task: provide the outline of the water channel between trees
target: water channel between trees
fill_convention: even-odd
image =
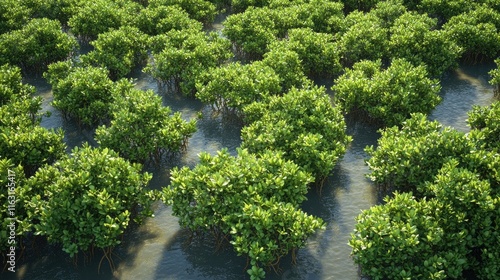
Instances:
[[[101,256],[98,252],[90,261],[86,262],[81,258],[76,266],[61,249],[41,242],[26,250],[24,259],[19,261],[16,274],[3,273],[1,278],[14,279],[223,279],[244,279],[248,277],[245,271],[246,258],[237,256],[229,245],[216,250],[216,244],[208,238],[201,240],[195,239],[188,244],[189,234],[180,228],[170,208],[158,202],[155,212],[155,218],[148,219],[143,225],[133,228],[125,235],[122,245],[115,249],[114,259],[117,269],[113,274],[105,262],[99,275],[97,269]],[[354,139],[343,159],[339,162],[320,193],[312,188],[302,207],[306,212],[321,217],[327,224],[326,230],[320,231],[309,239],[306,247],[298,251],[297,264],[293,266],[289,257],[281,260],[281,273],[267,272],[268,279],[360,279],[358,268],[350,257],[351,250],[347,243],[355,224],[355,218],[362,210],[381,202],[383,196],[364,175],[369,171],[364,162],[367,156],[364,151],[366,145],[376,145],[379,134],[375,126],[357,120],[347,120],[348,132]],[[164,104],[169,106],[175,111],[180,111],[186,119],[196,118],[200,111],[204,116],[198,120],[197,131],[189,141],[187,150],[161,167],[146,167],[146,171],[155,174],[149,187],[158,189],[169,184],[169,169],[173,166],[194,166],[198,160],[198,154],[203,151],[215,154],[218,149],[227,148],[233,155],[241,142],[240,137],[241,121],[214,114],[211,108],[194,99],[166,92],[150,77],[138,71],[134,75],[138,89],[151,89],[163,96]],[[495,64],[484,64],[461,67],[442,78],[441,104],[431,113],[430,118],[465,132],[470,128],[466,125],[467,113],[475,105],[490,105],[494,100],[492,87],[488,83],[488,72]],[[26,80],[37,87],[38,94],[44,98],[43,109],[52,112],[52,116],[43,120],[42,126],[49,128],[62,128],[65,132],[65,140],[69,149],[86,141],[95,144],[91,130],[80,129],[74,122],[63,119],[61,114],[49,105],[52,97],[49,85],[42,78]],[[331,81],[316,81],[330,87]]]

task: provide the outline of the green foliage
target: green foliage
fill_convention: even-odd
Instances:
[[[190,18],[188,13],[178,6],[149,6],[141,10],[140,13],[135,20],[135,25],[143,32],[149,35],[157,35],[165,33],[173,29],[178,30],[189,29],[202,30],[202,23]]]
[[[29,20],[32,12],[30,8],[24,5],[20,5],[18,0],[4,0],[0,2],[0,34],[1,34],[17,29]]]
[[[342,70],[336,44],[335,45],[333,35],[322,33],[318,33],[309,28],[301,28],[297,29],[292,29],[288,30],[288,40],[276,41],[269,46],[271,51],[276,48],[285,48],[296,52],[299,56],[300,61],[302,61],[303,68],[305,72],[312,76],[325,75],[334,75],[339,74]]]
[[[208,36],[202,32],[194,30],[186,30],[182,31],[172,30],[164,35],[155,36],[152,40],[152,46],[153,50],[152,59],[145,68],[144,71],[149,73],[155,78],[162,82],[172,84],[178,90],[188,95],[193,95],[196,89],[195,84],[196,79],[207,69],[219,66],[232,55],[230,51],[230,42],[220,37],[215,33],[211,32]]]
[[[427,70],[432,77],[437,77],[442,75],[442,73],[457,64],[456,60],[461,55],[462,49],[458,47],[454,41],[449,38],[445,31],[435,30],[437,21],[425,15],[407,12],[395,20],[394,24],[390,29],[391,34],[388,49],[392,58],[403,58],[417,66],[423,64],[427,65]]]
[[[102,68],[92,67],[73,67],[69,62],[62,62],[50,65],[48,70],[44,75],[52,86],[54,99],[52,103],[54,107],[62,111],[67,116],[75,117],[80,123],[87,125],[95,125],[108,119],[109,117],[109,104],[112,100],[112,96],[113,82],[109,79],[107,70]]]
[[[216,7],[213,3],[203,0],[149,0],[149,6],[147,7],[156,8],[162,6],[177,6],[181,8],[187,12],[190,16],[193,19],[206,24],[213,22],[216,14],[217,14]]]
[[[148,174],[141,174],[141,166],[132,164],[119,157],[117,153],[107,149],[97,149],[85,145],[81,148],[75,148],[69,156],[59,161],[52,166],[46,166],[39,170],[36,175],[28,180],[27,185],[33,188],[38,188],[43,190],[42,194],[34,195],[29,202],[29,213],[39,222],[35,224],[36,234],[46,236],[49,242],[61,244],[64,251],[73,256],[81,251],[87,251],[93,246],[99,248],[106,249],[120,244],[120,237],[129,225],[132,218],[139,222],[144,218],[152,215],[151,207],[153,195],[152,191],[146,191],[145,186],[152,177]],[[132,213],[137,213],[135,218]]]
[[[294,5],[290,2],[284,2],[275,1],[270,3],[269,7],[265,7],[259,8],[249,7],[245,12],[228,16],[224,24],[223,34],[233,43],[238,51],[253,59],[259,58],[268,51],[268,45],[276,39],[285,38],[289,29],[298,28],[311,28],[313,31],[323,33],[334,33],[339,31],[344,17],[342,11],[343,5],[340,3],[322,0],[314,0],[306,3],[298,3]]]
[[[146,60],[147,56],[147,48],[148,36],[134,27],[124,26],[119,29],[106,32],[99,34],[97,40],[90,42],[95,47],[91,52],[80,57],[83,63],[98,67],[104,67],[108,69],[111,78],[114,79],[121,78],[129,74],[135,65]]]
[[[272,10],[268,8],[259,8],[249,7],[245,12],[228,16],[224,22],[224,28],[222,32],[234,45],[239,53],[243,53],[251,57],[257,58],[262,56],[266,52],[268,44],[274,40],[278,34],[275,24],[274,17]]]
[[[370,146],[364,150],[371,156],[367,163],[371,172],[368,177],[379,185],[403,191],[410,191],[418,195],[420,187],[427,181],[431,182],[438,171],[448,159],[470,153],[473,145],[465,138],[464,134],[448,127],[444,127],[436,121],[428,121],[425,115],[417,113],[404,122],[402,128],[394,127],[381,130],[381,137],[378,141],[377,148]]]
[[[10,159],[15,165],[22,165],[27,176],[33,175],[37,169],[46,164],[50,164],[62,157],[65,153],[64,134],[62,130],[54,131],[38,126],[20,128],[16,127],[0,127],[0,154],[4,157]]]
[[[338,43],[343,60],[345,65],[351,65],[362,60],[375,60],[384,58],[387,54],[388,38],[388,29],[382,25],[385,23],[374,13],[351,12],[346,18],[348,25],[347,29],[341,36]]]
[[[19,68],[8,65],[2,65],[0,68],[0,107],[7,104],[16,99],[19,99],[25,97],[30,97],[35,91],[35,87],[22,83],[22,77],[21,72]]]
[[[438,94],[440,90],[439,81],[430,79],[424,66],[415,66],[403,59],[395,59],[387,69],[382,70],[381,61],[364,61],[356,63],[352,69],[347,69],[345,74],[338,78],[335,84],[332,88],[335,93],[335,100],[343,108],[346,113],[354,109],[360,109],[367,113],[370,117],[380,121],[388,126],[399,125],[413,113],[429,113],[441,100]]]
[[[386,198],[384,205],[375,206],[362,212],[357,218],[357,224],[349,244],[353,249],[354,261],[362,266],[362,272],[376,280],[385,279],[457,279],[467,264],[465,256],[468,252],[461,240],[465,237],[465,233],[444,231],[441,224],[449,217],[441,217],[435,212],[439,206],[437,201],[418,201],[409,193],[396,193],[393,199]]]
[[[226,66],[218,68],[213,68],[202,74],[196,84],[197,90],[196,97],[205,103],[213,104],[219,110],[240,110],[245,106],[253,102],[262,101],[272,95],[276,95],[281,93],[280,77],[275,72],[272,68],[259,61],[250,64],[242,65],[238,62],[229,64]]]
[[[277,46],[265,54],[262,61],[264,65],[271,67],[274,71],[279,76],[282,92],[288,92],[292,87],[301,88],[308,83],[307,78],[304,73],[303,67],[298,54],[294,51],[288,49],[283,46]]]
[[[120,91],[122,95],[116,96],[114,101],[111,105],[112,117],[111,123],[109,127],[101,126],[96,131],[96,140],[101,146],[115,150],[123,157],[135,162],[144,162],[148,160],[154,160],[158,164],[164,154],[177,152],[186,145],[188,139],[196,130],[196,121],[185,122],[182,118],[179,112],[172,115],[169,107],[163,107],[161,97],[157,96],[153,91],[144,91],[133,89],[131,84],[127,85],[121,85],[129,88]]]
[[[139,12],[143,8],[139,4],[126,0],[117,1],[103,0],[94,0],[90,6],[86,1],[81,1],[79,5],[74,8],[73,14],[69,20],[68,24],[73,34],[85,40],[91,40],[96,38],[101,33],[107,32],[111,29],[118,29],[123,25],[132,23]]]
[[[416,6],[417,10],[421,12],[429,14],[433,17],[438,18],[442,22],[446,22],[454,16],[473,10],[481,4],[481,2],[488,2],[488,0],[479,0],[475,1],[463,0],[445,0],[447,1],[439,0],[419,0]]]
[[[77,45],[76,40],[62,31],[60,23],[56,20],[43,19],[33,19],[28,22],[20,29],[5,33],[0,35],[0,65],[9,64],[19,66],[25,71],[29,71],[40,72],[45,69],[48,64],[68,58],[71,53]]]
[[[490,71],[489,74],[491,76],[491,80],[488,82],[492,85],[495,86],[495,93],[496,95],[500,94],[500,58],[497,58],[495,61],[497,68]]]
[[[21,166],[27,176],[31,176],[40,167],[45,164],[50,164],[62,157],[65,151],[65,145],[63,141],[64,136],[62,131],[55,132],[38,126],[41,120],[39,113],[42,101],[41,98],[33,98],[34,88],[29,85],[23,84],[19,68],[5,65],[0,68],[0,158],[5,159],[9,159],[12,164]]]
[[[478,143],[475,143],[481,145],[485,145],[481,148],[496,151],[500,151],[500,101],[496,101],[491,105],[486,107],[474,106],[472,110],[468,113],[469,117],[468,122],[472,129],[481,131]]]
[[[462,48],[464,52],[463,57],[473,61],[477,61],[479,57],[495,58],[500,52],[500,13],[491,8],[484,6],[480,6],[475,9],[453,17],[443,26],[444,32],[448,32],[448,36],[454,40],[458,46]]]
[[[330,174],[338,159],[342,157],[351,139],[346,133],[346,127],[344,119],[339,109],[331,105],[329,96],[325,92],[324,88],[315,87],[300,90],[293,88],[286,94],[281,97],[271,97],[268,102],[260,102],[251,104],[244,109],[246,119],[250,124],[242,129],[242,147],[247,148],[254,153],[260,153],[266,150],[273,150],[283,152],[285,158],[293,161],[307,171],[313,174],[320,181]]]
[[[285,160],[281,153],[266,151],[257,156],[244,149],[238,149],[238,155],[233,157],[225,150],[219,151],[214,157],[206,153],[201,153],[199,164],[192,170],[186,167],[172,170],[172,185],[164,190],[164,199],[171,203],[174,215],[178,216],[180,225],[194,231],[201,230],[210,232],[216,235],[231,236],[231,243],[238,254],[248,255],[252,267],[248,271],[252,279],[261,279],[266,275],[261,266],[268,266],[278,262],[281,257],[303,246],[306,239],[317,229],[323,226],[321,219],[312,217],[297,209],[298,205],[304,200],[308,185],[313,179],[309,174],[302,171],[295,163]]]
[[[265,274],[260,264],[267,266],[271,266],[282,257],[287,255],[290,251],[295,252],[295,250],[304,246],[307,239],[312,234],[318,229],[324,228],[324,224],[322,220],[314,217],[305,213],[292,204],[269,200],[258,204],[244,204],[241,214],[235,218],[236,222],[230,232],[233,239],[232,243],[238,255],[244,254],[249,256],[251,268],[246,271],[250,275],[250,279],[263,279]]]
[[[31,9],[32,17],[41,18],[45,18],[58,20],[62,25],[67,26],[68,20],[72,16],[75,9],[80,4],[81,0],[17,0],[23,5]]]
[[[352,247],[356,262],[360,264],[364,273],[376,279],[462,279],[465,270],[470,270],[482,279],[495,279],[499,270],[499,265],[491,260],[500,253],[497,244],[500,237],[497,229],[499,220],[498,215],[499,198],[497,192],[495,197],[489,181],[482,178],[478,173],[459,167],[459,161],[454,158],[444,163],[434,178],[433,182],[426,182],[425,187],[430,198],[418,200],[411,196],[411,193],[396,193],[393,199],[385,198],[386,204],[373,207],[364,211],[357,219],[358,223],[349,243]]]
[[[174,215],[178,216],[180,225],[193,231],[200,230],[220,230],[224,233],[228,233],[242,211],[245,204],[259,204],[263,201],[273,198],[277,201],[290,203],[296,206],[304,200],[307,192],[307,185],[312,179],[310,175],[304,172],[294,163],[283,158],[282,154],[269,151],[257,156],[244,149],[239,149],[236,157],[231,156],[226,150],[219,151],[214,157],[204,152],[200,154],[200,161],[193,170],[186,167],[179,169],[173,168],[171,178],[172,182],[170,188],[164,188],[165,198],[172,207]]]

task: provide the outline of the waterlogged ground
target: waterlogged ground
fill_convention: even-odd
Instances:
[[[246,259],[235,254],[229,245],[217,249],[212,239],[195,239],[189,244],[189,234],[178,226],[176,218],[172,216],[170,208],[158,203],[155,212],[155,218],[149,219],[142,225],[131,229],[124,237],[123,244],[114,251],[114,261],[117,269],[113,274],[104,260],[101,266],[101,272],[97,272],[102,255],[97,250],[92,258],[86,259],[81,254],[76,265],[58,248],[44,243],[42,239],[36,239],[34,244],[27,244],[23,260],[18,260],[15,274],[3,272],[1,279],[185,279],[246,279]],[[343,159],[338,164],[320,193],[312,189],[303,205],[304,210],[325,220],[327,224],[326,230],[320,231],[309,239],[306,247],[298,251],[296,266],[291,265],[289,257],[282,259],[279,274],[273,271],[266,272],[269,279],[361,279],[358,269],[350,257],[350,248],[347,244],[355,224],[354,218],[364,209],[380,202],[382,196],[364,175],[368,170],[364,163],[366,156],[363,150],[366,145],[375,145],[379,135],[375,126],[354,120],[348,120],[348,132],[354,139]],[[137,71],[134,75],[137,80],[137,88],[151,89],[164,97],[164,104],[169,106],[175,111],[180,111],[186,119],[195,118],[200,111],[204,115],[198,122],[198,130],[189,141],[189,145],[186,151],[162,167],[146,167],[147,171],[155,174],[149,187],[158,189],[169,184],[169,169],[173,166],[194,166],[198,160],[197,154],[204,151],[214,154],[219,149],[226,148],[233,154],[241,142],[239,134],[242,125],[240,121],[212,114],[211,108],[194,99],[165,92],[148,76]],[[493,101],[492,87],[488,85],[488,72],[494,64],[463,66],[459,69],[446,75],[442,80],[442,102],[429,117],[464,132],[469,130],[466,124],[467,112],[475,104],[489,106]],[[44,110],[52,112],[52,117],[43,119],[42,126],[49,128],[62,128],[65,132],[65,140],[69,148],[86,141],[94,143],[92,132],[78,127],[74,122],[66,120],[49,105],[52,97],[49,85],[38,77],[26,80],[37,87],[39,95],[45,97]]]

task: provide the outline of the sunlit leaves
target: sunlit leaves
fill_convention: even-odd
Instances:
[[[468,122],[472,129],[479,130],[481,133],[474,134],[478,141],[480,145],[486,145],[482,148],[495,151],[500,151],[500,102],[498,101],[492,104],[492,105],[485,107],[474,106],[472,110],[468,113],[469,117]]]
[[[449,157],[455,157],[460,155],[469,153],[472,147],[463,134],[448,127],[444,127],[436,121],[428,121],[425,115],[420,114],[413,114],[411,118],[403,122],[402,128],[394,127],[385,129],[381,131],[381,137],[378,141],[377,148],[371,146],[366,148],[366,152],[371,156],[367,163],[371,172],[368,177],[377,184],[403,191],[410,191],[417,193],[417,188],[427,181],[432,181],[437,172]]]
[[[356,262],[360,264],[364,273],[376,279],[458,279],[464,276],[465,270],[469,270],[468,274],[475,273],[483,279],[495,279],[498,266],[490,259],[498,254],[497,243],[500,236],[495,229],[499,221],[497,214],[499,203],[498,197],[494,197],[489,181],[482,178],[477,173],[459,167],[459,162],[454,158],[444,163],[432,181],[427,183],[425,187],[428,191],[428,198],[416,199],[409,193],[396,193],[393,198],[385,198],[386,204],[373,207],[358,216],[356,228],[349,243],[352,247]]]
[[[87,125],[95,125],[108,119],[109,115],[109,104],[112,100],[112,94],[113,82],[109,79],[107,70],[103,68],[91,67],[73,67],[67,63],[57,63],[50,66],[48,71],[45,75],[48,79],[52,86],[54,98],[53,106],[62,111],[66,116],[70,116],[76,118],[80,122]]]
[[[49,242],[61,244],[63,250],[72,256],[81,251],[87,251],[93,246],[100,248],[106,248],[115,246],[120,243],[120,237],[129,225],[133,217],[139,220],[152,214],[151,207],[152,202],[150,192],[143,189],[152,176],[148,174],[141,174],[139,165],[133,165],[119,157],[117,153],[107,149],[96,149],[85,145],[81,148],[74,148],[71,155],[51,166],[47,166],[41,169],[26,184],[43,190],[43,194],[31,197],[30,208],[34,218],[40,222],[35,225],[37,235],[46,236]],[[137,213],[136,217],[132,216],[132,211]],[[142,207],[136,212],[138,205]]]
[[[196,84],[197,90],[196,97],[205,103],[214,105],[217,109],[226,111],[238,109],[242,110],[244,106],[256,101],[262,101],[272,95],[278,95],[281,91],[280,78],[271,67],[267,66],[261,62],[255,62],[251,64],[243,65],[239,63],[232,63],[223,67],[210,69],[208,72],[203,73]]]
[[[134,66],[146,60],[147,54],[147,44],[148,36],[143,33],[134,27],[124,26],[119,29],[106,32],[99,34],[97,40],[91,42],[95,49],[85,55],[81,56],[81,59],[83,63],[94,66],[108,68],[111,78],[116,79],[121,78],[130,73]]]
[[[500,58],[497,58],[495,61],[497,68],[490,71],[489,74],[491,77],[490,81],[488,82],[492,85],[495,86],[495,92],[498,96],[500,93]]]
[[[135,25],[143,32],[149,35],[157,35],[168,32],[173,29],[178,30],[189,29],[202,30],[202,23],[190,18],[188,13],[178,6],[166,6],[160,5],[158,6],[149,6],[142,10],[135,20]]]
[[[74,13],[68,22],[72,32],[76,35],[83,39],[89,40],[94,39],[101,33],[107,32],[111,29],[117,29],[124,25],[131,23],[142,7],[138,4],[128,0],[119,1],[99,0],[95,0],[90,3],[82,2],[75,9]]]
[[[313,178],[294,163],[284,159],[281,153],[270,151],[263,152],[257,156],[244,149],[239,149],[236,157],[231,156],[226,150],[219,151],[214,157],[206,153],[200,154],[200,162],[193,170],[186,167],[173,170],[171,187],[163,189],[165,202],[172,204],[173,213],[178,217],[180,225],[195,231],[201,230],[216,235],[231,236],[231,243],[238,254],[248,256],[252,267],[247,271],[253,279],[262,279],[265,273],[261,266],[270,266],[291,251],[303,246],[306,239],[318,229],[324,226],[322,220],[306,214],[296,207],[305,199],[308,187]]]
[[[297,53],[302,64],[304,70],[309,76],[330,75],[338,74],[342,71],[342,67],[340,63],[340,56],[332,35],[324,33],[318,33],[309,28],[288,29],[288,36],[287,40],[276,41],[269,46],[269,50],[280,49],[281,52],[285,49],[291,50]]]
[[[68,58],[77,45],[76,40],[62,31],[60,23],[56,20],[43,19],[32,19],[20,29],[5,33],[0,35],[0,64],[7,63],[21,67],[25,71],[40,72],[44,70],[48,64]]]
[[[442,76],[443,72],[456,65],[456,60],[461,54],[461,49],[456,45],[455,41],[451,40],[446,33],[440,30],[435,30],[437,24],[436,20],[424,15],[408,12],[395,19],[394,25],[390,29],[391,35],[389,43],[389,52],[392,58],[403,58],[417,66],[423,64],[427,65],[427,70],[432,77]]]
[[[165,35],[159,35],[152,39],[152,45],[153,51],[152,58],[145,70],[155,78],[162,82],[171,84],[176,89],[187,95],[191,95],[195,93],[195,82],[198,77],[209,68],[215,67],[220,65],[231,56],[229,41],[220,37],[214,33],[207,35],[202,32],[191,29],[182,31],[172,30]]]
[[[449,33],[449,37],[456,42],[459,46],[463,48],[465,58],[475,62],[477,61],[479,56],[490,58],[496,58],[500,51],[500,13],[490,8],[484,6],[480,6],[475,9],[453,17],[443,26],[444,31]]]
[[[101,126],[96,131],[96,140],[101,146],[115,150],[123,157],[135,162],[144,162],[150,160],[159,163],[164,155],[177,152],[186,145],[188,138],[196,131],[196,125],[195,121],[186,122],[181,117],[179,112],[171,115],[171,110],[167,107],[163,107],[161,98],[152,91],[143,91],[130,88],[120,92],[111,105],[112,113],[112,120],[109,127]]]
[[[342,157],[351,139],[345,132],[346,128],[344,119],[339,109],[331,105],[329,96],[325,94],[325,88],[312,87],[300,90],[294,88],[288,93],[281,97],[272,97],[267,103],[254,103],[245,108],[246,119],[250,124],[242,130],[243,147],[248,148],[251,152],[258,153],[268,150],[283,151],[285,158],[293,161],[307,171],[312,173],[316,179],[321,180],[330,174],[338,159]]]
[[[335,99],[345,112],[348,112],[355,109],[360,109],[367,113],[370,117],[379,121],[388,126],[399,125],[413,113],[429,113],[440,102],[440,98],[438,94],[440,89],[439,82],[428,78],[427,70],[424,66],[415,67],[410,63],[402,59],[395,59],[387,69],[383,70],[380,60],[376,61],[364,61],[356,63],[353,68],[346,70],[346,73],[337,79],[335,84],[332,88],[335,92]]]

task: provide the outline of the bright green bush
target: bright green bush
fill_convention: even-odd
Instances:
[[[71,17],[82,1],[80,0],[17,0],[23,5],[27,7],[31,10],[32,17],[39,18],[46,18],[50,19],[57,20],[64,26],[67,26],[69,18]]]
[[[349,244],[353,249],[354,260],[361,266],[362,273],[369,276],[375,280],[388,279],[457,279],[468,264],[465,256],[468,252],[465,244],[460,241],[467,235],[463,232],[447,232],[442,227],[442,221],[449,217],[438,216],[436,212],[440,205],[434,200],[428,201],[424,200],[418,201],[409,193],[396,193],[393,199],[385,198],[385,204],[372,207],[362,212],[357,218],[357,223]]]
[[[37,169],[46,164],[51,164],[63,156],[65,153],[66,146],[63,140],[64,136],[63,130],[54,131],[38,126],[31,127],[0,127],[0,154],[4,157],[10,159],[13,164],[22,166],[27,176],[33,175]]]
[[[274,71],[279,76],[282,92],[288,92],[292,87],[301,88],[305,85],[308,84],[308,80],[304,72],[303,66],[297,53],[283,46],[277,46],[265,54],[262,63],[267,66],[271,67]]]
[[[201,0],[149,0],[149,6],[147,7],[156,8],[162,6],[177,6],[181,8],[187,12],[190,16],[192,18],[205,24],[213,22],[214,18],[217,13],[215,5],[209,1]]]
[[[262,266],[276,265],[281,257],[303,246],[307,238],[317,229],[323,226],[321,219],[312,217],[297,209],[298,205],[304,200],[308,185],[313,179],[309,174],[304,172],[294,163],[284,159],[281,153],[266,151],[257,156],[244,149],[239,149],[236,157],[231,156],[226,150],[219,151],[214,157],[206,153],[201,153],[199,164],[192,170],[186,167],[172,170],[172,182],[170,187],[163,190],[166,202],[172,205],[173,212],[179,219],[180,225],[194,231],[208,232],[221,239],[231,236],[231,243],[238,254],[248,256],[252,267],[247,271],[253,280],[264,278],[265,274]]]
[[[22,77],[21,73],[20,68],[7,65],[2,65],[0,68],[0,107],[9,103],[12,101],[25,97],[30,97],[35,91],[35,87],[22,83]]]
[[[168,32],[173,29],[178,30],[189,29],[202,30],[202,23],[190,18],[188,13],[178,6],[165,6],[161,5],[159,6],[149,6],[141,10],[140,13],[135,20],[135,25],[143,32],[149,35],[157,35]]]
[[[123,157],[135,162],[155,161],[158,164],[164,155],[177,152],[186,146],[188,138],[196,131],[196,123],[194,120],[189,122],[183,120],[180,113],[171,114],[170,107],[163,107],[161,98],[152,91],[144,91],[133,89],[131,84],[121,85],[126,89],[119,90],[120,95],[116,97],[110,107],[112,114],[111,124],[107,127],[103,126],[97,128],[95,137],[100,146],[112,149],[117,152]]]
[[[395,127],[387,128],[381,131],[381,136],[378,141],[377,148],[370,146],[365,149],[370,157],[367,161],[370,171],[369,178],[377,184],[392,189],[403,191],[410,191],[417,195],[421,195],[424,190],[420,188],[426,181],[431,182],[438,171],[449,158],[455,158],[470,153],[474,145],[468,141],[464,134],[448,127],[444,127],[436,121],[430,121],[421,113],[413,114],[411,118],[403,122],[401,128]]]
[[[231,57],[230,46],[230,42],[220,37],[215,33],[211,32],[208,36],[203,32],[190,29],[181,31],[177,30],[172,30],[166,34],[157,36],[152,39],[152,59],[145,68],[144,71],[148,73],[161,82],[170,84],[176,89],[187,95],[194,95],[196,90],[195,85],[196,79],[208,69],[218,66]]]
[[[484,145],[482,148],[495,151],[500,151],[500,102],[496,101],[491,105],[486,107],[474,106],[472,110],[468,114],[468,123],[472,129],[481,131],[478,143],[475,144]]]
[[[44,75],[52,86],[54,99],[52,103],[54,107],[62,111],[65,116],[73,117],[83,124],[88,125],[96,125],[109,119],[109,104],[113,98],[111,93],[113,88],[113,82],[109,79],[107,70],[103,68],[91,67],[74,67],[69,63],[63,62],[50,65],[48,70]]]
[[[491,76],[491,80],[488,82],[495,87],[495,93],[496,95],[500,94],[500,58],[497,58],[495,61],[497,68],[490,71],[489,74]]]
[[[148,36],[135,27],[123,26],[116,30],[112,30],[99,34],[97,40],[90,42],[94,49],[90,52],[80,57],[81,61],[85,64],[91,65],[97,67],[103,67],[109,69],[109,74],[112,79],[122,78],[129,74],[135,66],[142,62],[145,62],[147,57],[147,48]]]
[[[56,20],[43,19],[33,19],[29,21],[20,29],[14,30],[0,35],[0,65],[9,64],[19,66],[23,71],[42,72],[51,63],[68,58],[77,45],[76,40],[62,31],[60,23]]]
[[[19,0],[5,0],[0,2],[0,34],[2,34],[19,28],[28,21],[32,14],[32,10],[28,7],[24,5],[20,5]]]
[[[117,153],[107,149],[93,148],[85,144],[82,148],[74,148],[71,154],[53,165],[41,168],[36,175],[28,180],[27,185],[31,187],[43,190],[40,194],[32,196],[29,200],[28,211],[35,222],[36,235],[46,236],[50,243],[61,244],[64,251],[72,256],[82,251],[87,251],[94,247],[104,250],[106,256],[110,257],[111,248],[120,244],[122,235],[129,226],[132,219],[139,222],[144,218],[152,215],[151,207],[154,196],[152,192],[144,189],[151,178],[149,174],[141,174],[141,166],[130,163],[119,157]]]
[[[231,156],[226,150],[219,151],[214,157],[206,153],[200,153],[200,161],[193,170],[186,167],[173,169],[171,178],[172,182],[170,187],[163,190],[168,204],[172,203],[172,208],[174,215],[178,216],[180,225],[194,231],[198,230],[211,231],[221,231],[226,234],[236,225],[227,222],[237,222],[238,213],[242,213],[245,204],[254,204],[258,205],[262,202],[273,198],[278,202],[290,203],[296,206],[304,200],[308,189],[307,184],[313,180],[310,174],[304,172],[294,163],[283,158],[282,154],[269,151],[257,156],[244,149],[240,149],[236,157]]]
[[[490,59],[495,58],[500,54],[500,13],[491,8],[480,6],[475,9],[453,17],[443,26],[443,30],[448,33],[448,36],[459,46],[464,50],[463,57],[468,60],[475,62],[485,57]]]
[[[34,174],[37,169],[45,164],[51,164],[64,155],[65,151],[65,145],[63,141],[64,136],[62,131],[58,131],[48,130],[39,126],[41,119],[40,111],[42,102],[41,98],[33,98],[34,87],[23,83],[19,68],[5,65],[0,68],[0,159],[9,159],[11,164],[22,167],[26,176],[30,176]]]
[[[324,224],[322,220],[307,214],[300,210],[294,205],[290,203],[277,202],[272,200],[270,200],[257,204],[245,204],[242,210],[242,213],[238,215],[237,221],[231,230],[232,244],[239,255],[249,255],[251,268],[246,271],[252,279],[261,279],[265,277],[265,273],[261,266],[269,267],[276,263],[276,261],[292,252],[293,261],[295,261],[295,254],[296,250],[304,246],[308,237],[318,229],[324,228]]]
[[[97,38],[99,34],[109,31],[111,29],[118,29],[124,25],[131,24],[142,8],[138,3],[126,0],[115,1],[105,0],[95,0],[90,4],[85,1],[81,1],[79,5],[75,6],[71,18],[69,18],[68,23],[72,33],[84,40],[89,41]]]
[[[240,55],[245,54],[251,58],[259,58],[267,51],[267,45],[277,38],[278,32],[274,18],[273,10],[266,8],[259,8],[249,7],[245,12],[228,16],[224,22],[224,28],[222,32],[233,44],[237,51]]]
[[[338,43],[342,57],[344,65],[352,65],[356,62],[363,60],[376,60],[384,58],[387,54],[389,31],[386,27],[383,26],[384,22],[373,13],[352,12],[345,18],[348,23],[347,29],[341,36]]]
[[[318,33],[309,28],[288,29],[288,36],[287,40],[276,41],[269,46],[270,51],[277,48],[281,49],[285,48],[293,51],[297,53],[302,64],[304,71],[311,76],[328,75],[334,75],[338,74],[342,71],[342,67],[340,63],[340,59],[336,44],[335,45],[333,35],[322,33]]]
[[[427,65],[427,70],[431,77],[439,77],[447,70],[457,65],[457,59],[461,56],[462,49],[456,45],[455,41],[450,38],[447,33],[441,30],[436,30],[437,25],[437,21],[425,15],[409,12],[407,12],[394,21],[394,25],[390,29],[391,34],[388,47],[390,58],[403,58],[417,66],[423,64]]]
[[[426,182],[425,187],[428,191],[428,196],[419,200],[412,197],[411,193],[396,193],[393,199],[385,198],[386,204],[373,207],[358,216],[356,228],[349,243],[353,248],[354,260],[361,265],[363,273],[375,279],[463,279],[467,270],[470,278],[472,272],[481,279],[496,279],[500,266],[492,260],[500,251],[497,245],[500,235],[496,229],[500,220],[498,216],[499,197],[497,192],[493,191],[488,180],[483,179],[478,173],[459,167],[460,163],[457,159],[449,159],[437,173],[432,182]]]
[[[241,146],[254,153],[260,153],[266,150],[271,150],[283,152],[286,159],[293,161],[307,171],[313,174],[316,179],[320,181],[330,174],[338,159],[344,155],[347,146],[352,139],[346,135],[346,125],[343,117],[339,109],[331,105],[330,99],[323,88],[314,87],[300,90],[293,88],[286,95],[272,97],[266,102],[259,102],[251,104],[244,109],[245,117],[249,125],[243,128],[241,133],[243,142]]]
[[[439,81],[430,79],[424,66],[415,66],[403,59],[395,59],[387,69],[383,70],[380,60],[376,61],[364,61],[356,63],[352,69],[347,69],[345,74],[337,79],[332,89],[335,93],[335,98],[336,102],[346,112],[359,109],[368,114],[368,116],[388,126],[399,125],[413,113],[429,113],[441,100],[438,94],[440,90]]]
[[[244,106],[256,101],[262,101],[272,95],[276,95],[281,93],[281,89],[280,78],[271,67],[267,66],[260,61],[250,64],[242,65],[238,62],[229,64],[226,66],[218,68],[213,68],[202,74],[196,84],[197,90],[196,97],[205,103],[212,104],[218,110],[222,110],[226,111],[233,110],[242,110]]]

